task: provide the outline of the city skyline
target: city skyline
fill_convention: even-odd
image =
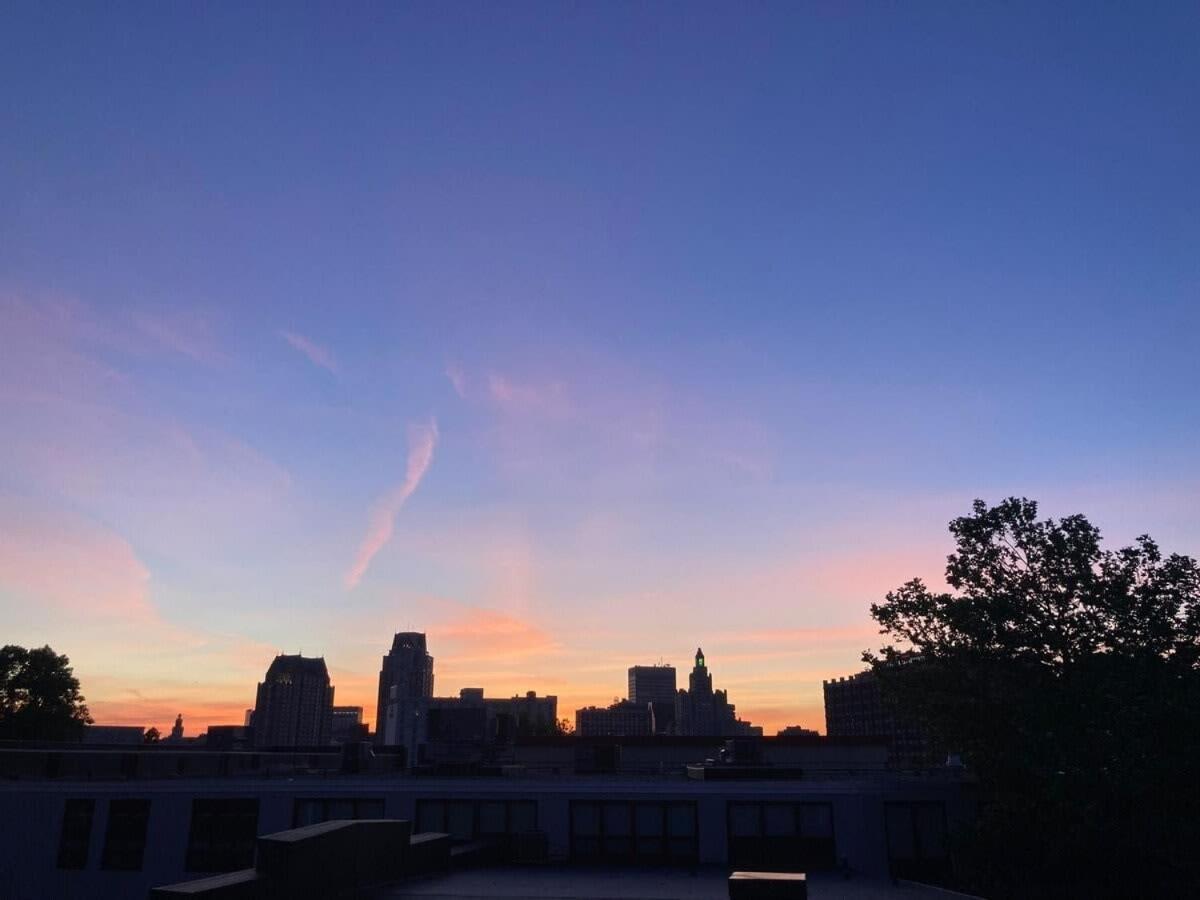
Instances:
[[[6,641],[68,654],[97,722],[168,727],[182,711],[191,734],[239,721],[277,653],[325,657],[339,702],[375,711],[380,655],[399,630],[427,634],[442,695],[480,684],[498,698],[537,688],[568,710],[607,705],[624,691],[627,667],[666,658],[684,672],[697,645],[715,661],[739,715],[765,728],[823,727],[822,680],[859,671],[861,651],[878,645],[868,606],[913,576],[941,586],[950,521],[978,498],[1033,497],[1046,517],[1085,513],[1115,547],[1149,531],[1168,552],[1200,548],[1197,272],[1195,11],[1168,6],[1136,11],[1067,4],[1048,8],[687,8],[385,8],[357,17],[334,10],[15,8],[0,13],[0,84],[20,85],[0,107],[0,619]]]

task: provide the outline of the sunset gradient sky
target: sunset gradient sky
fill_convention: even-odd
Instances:
[[[1149,531],[1170,551],[1200,553],[1200,53],[1200,8],[1193,4],[821,4],[392,4],[315,8],[234,4],[9,4],[0,14],[0,642],[51,646],[71,657],[97,722],[166,726],[182,711],[191,735],[213,722],[239,722],[275,652],[325,656],[341,702],[372,706],[380,659],[397,629],[428,633],[439,695],[478,685],[495,697],[529,689],[559,695],[561,714],[624,694],[626,667],[665,659],[685,673],[697,644],[741,715],[772,730],[792,723],[823,728],[820,679],[854,671],[862,649],[877,645],[867,606],[912,575],[938,582],[950,543],[944,526],[976,497],[1033,496],[1050,515],[1086,512],[1115,543]]]

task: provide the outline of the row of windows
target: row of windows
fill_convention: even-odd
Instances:
[[[149,814],[149,800],[133,799],[110,800],[108,823],[101,859],[101,867],[110,870],[137,870],[141,869]],[[90,843],[91,829],[95,811],[95,799],[71,799],[66,802],[58,858],[58,867],[68,869],[81,869],[86,867]]]
[[[530,800],[417,800],[416,831],[449,833],[454,841],[468,841],[486,837],[527,834],[537,830],[537,802]]]
[[[825,803],[769,802],[730,802],[727,807],[729,861],[734,867],[761,870],[783,870],[800,869],[811,871],[833,868],[837,863],[831,804]]]
[[[570,802],[570,849],[574,859],[616,862],[695,864],[698,859],[697,806],[691,801],[576,800]],[[727,805],[728,862],[738,868],[820,870],[837,865],[832,810],[828,803],[730,801]],[[186,872],[224,872],[253,866],[259,811],[258,799],[197,799],[193,800],[185,865]],[[538,828],[537,804],[532,800],[418,799],[416,806],[416,831],[449,833],[455,841],[533,834]],[[936,875],[947,864],[946,816],[941,803],[886,803],[885,818],[889,861],[895,874],[904,877]],[[107,826],[101,857],[101,869],[134,872],[142,867],[150,809],[150,799],[116,799],[109,801]],[[86,869],[96,800],[72,798],[65,803],[57,865],[64,869]],[[315,798],[294,800],[293,827],[337,819],[384,818],[384,801],[379,798]]]
[[[201,873],[233,871],[253,866],[258,827],[259,803],[258,799],[193,799],[184,871]],[[150,810],[150,799],[114,799],[109,802],[108,819],[100,865],[103,870],[137,871],[142,868]],[[96,803],[95,799],[69,799],[65,803],[57,866],[63,869],[83,869],[87,867]],[[381,798],[321,799],[296,799],[293,810],[293,827],[337,819],[383,818],[384,802]]]
[[[570,805],[570,837],[572,857],[576,859],[619,862],[695,864],[698,859],[697,807],[693,802],[595,801],[572,801]]]

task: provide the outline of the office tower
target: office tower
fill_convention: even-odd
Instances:
[[[655,725],[655,733],[661,734],[670,733],[675,719],[676,693],[676,671],[673,666],[665,665],[644,666],[636,665],[628,668],[628,697],[630,702],[641,705],[651,704],[653,710]]]
[[[689,689],[678,691],[676,696],[675,733],[683,735],[702,736],[734,736],[754,733],[755,729],[747,723],[737,719],[734,706],[728,702],[727,693],[723,690],[714,690],[712,686],[712,676],[707,667],[702,649],[697,648],[694,667],[689,676]]]
[[[424,718],[429,699],[433,694],[433,658],[427,651],[425,634],[408,632],[395,634],[391,650],[383,657],[379,681],[376,720],[376,740],[380,745],[405,747],[410,761],[417,759],[417,747],[423,738]]]
[[[260,747],[316,746],[329,744],[330,740],[334,689],[330,683],[327,667],[323,658],[308,658],[298,655],[279,655],[270,664],[263,682],[258,685],[254,718],[254,745]]]

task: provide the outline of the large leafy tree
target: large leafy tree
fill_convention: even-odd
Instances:
[[[1200,886],[1197,767],[1200,756],[1200,569],[1191,557],[1163,554],[1147,535],[1121,550],[1104,550],[1098,529],[1081,515],[1039,521],[1036,502],[1011,498],[993,507],[976,500],[972,513],[949,524],[957,549],[948,558],[945,578],[952,591],[940,593],[913,579],[870,609],[889,642],[877,652],[864,654],[887,690],[906,711],[920,719],[944,748],[960,751],[979,782],[980,807],[976,827],[959,838],[959,880],[989,896],[1188,896]]]
[[[14,645],[0,647],[0,739],[35,740],[74,740],[80,738],[84,725],[92,721],[77,680],[66,656],[57,654],[48,646],[30,649]]]

